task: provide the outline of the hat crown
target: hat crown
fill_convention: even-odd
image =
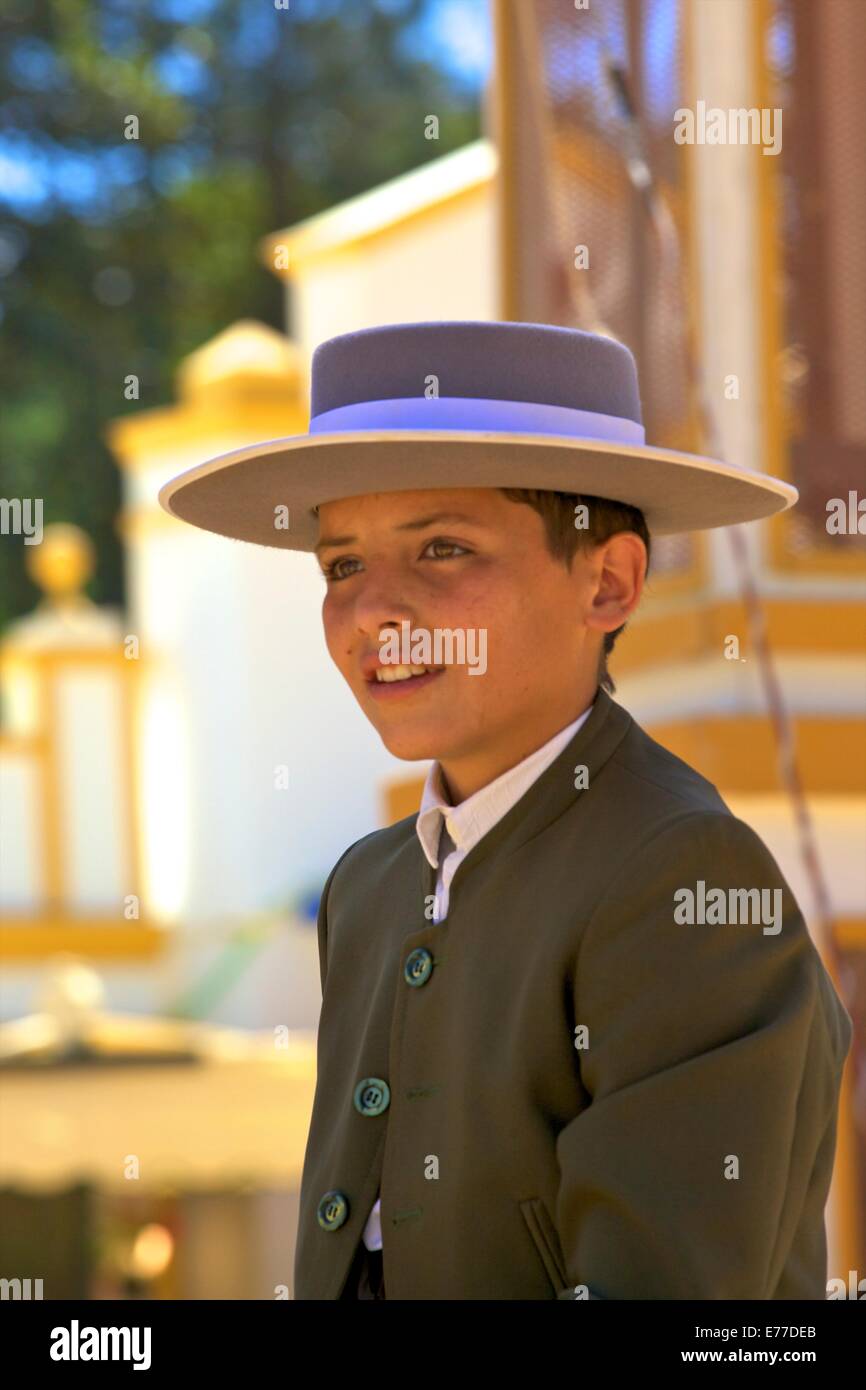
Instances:
[[[364,402],[424,397],[429,391],[431,377],[436,379],[435,394],[443,397],[535,403],[614,416],[643,424],[635,359],[627,347],[607,337],[567,327],[531,323],[475,321],[434,321],[380,326],[334,336],[318,346],[313,355],[311,373],[311,419],[325,412]]]

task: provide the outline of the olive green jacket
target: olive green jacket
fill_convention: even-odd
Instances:
[[[458,866],[445,920],[431,921],[435,874],[421,851],[413,815],[360,839],[343,854],[326,880],[318,920],[323,999],[317,1047],[317,1082],[301,1187],[294,1297],[338,1300],[371,1207],[380,1189],[385,1291],[392,1299],[825,1299],[827,1270],[824,1211],[833,1165],[840,1080],[853,1029],[779,868],[758,834],[731,813],[713,785],[650,738],[620,705],[599,688],[592,714],[559,756]],[[723,925],[704,903],[712,889],[724,889],[725,915],[740,918]],[[751,899],[728,890],[767,889],[762,917]],[[687,889],[707,920],[683,921]],[[769,904],[782,908],[774,926]]]

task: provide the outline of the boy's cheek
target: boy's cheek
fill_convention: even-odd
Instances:
[[[332,661],[340,671],[348,675],[352,660],[351,651],[351,644],[344,633],[342,635],[337,625],[332,621],[326,620],[324,624],[324,635],[326,648]]]

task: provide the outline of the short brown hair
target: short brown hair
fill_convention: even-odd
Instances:
[[[499,488],[508,500],[532,506],[541,516],[545,525],[548,548],[554,558],[564,560],[568,569],[577,550],[588,550],[604,542],[617,533],[628,531],[636,533],[644,542],[647,552],[647,574],[649,570],[651,542],[643,512],[638,508],[605,498],[539,489]],[[605,634],[599,662],[598,682],[612,694],[616,688],[607,668],[607,659],[618,637],[625,627],[625,623],[613,631]],[[575,527],[575,509],[577,505],[586,505],[588,513],[588,525],[584,528]]]

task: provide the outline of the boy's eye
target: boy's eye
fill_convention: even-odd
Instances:
[[[341,557],[332,562],[322,564],[321,571],[325,580],[337,582],[350,577],[353,571],[340,573],[340,566],[353,563],[352,557]],[[467,548],[444,538],[436,537],[427,542],[421,555],[432,547],[444,547],[450,552],[457,551],[466,554],[470,553]],[[445,560],[456,557],[451,553],[429,557],[433,559]]]
[[[321,566],[323,577],[328,581],[337,581],[349,577],[349,576],[337,572],[339,567],[345,563],[351,563],[348,559],[341,558],[333,562],[325,563]]]
[[[452,552],[456,550],[464,553],[469,553],[467,549],[454,542],[441,538],[435,538],[430,541],[425,549],[431,546],[442,546]],[[435,557],[436,558],[447,559],[453,557],[450,555]]]

